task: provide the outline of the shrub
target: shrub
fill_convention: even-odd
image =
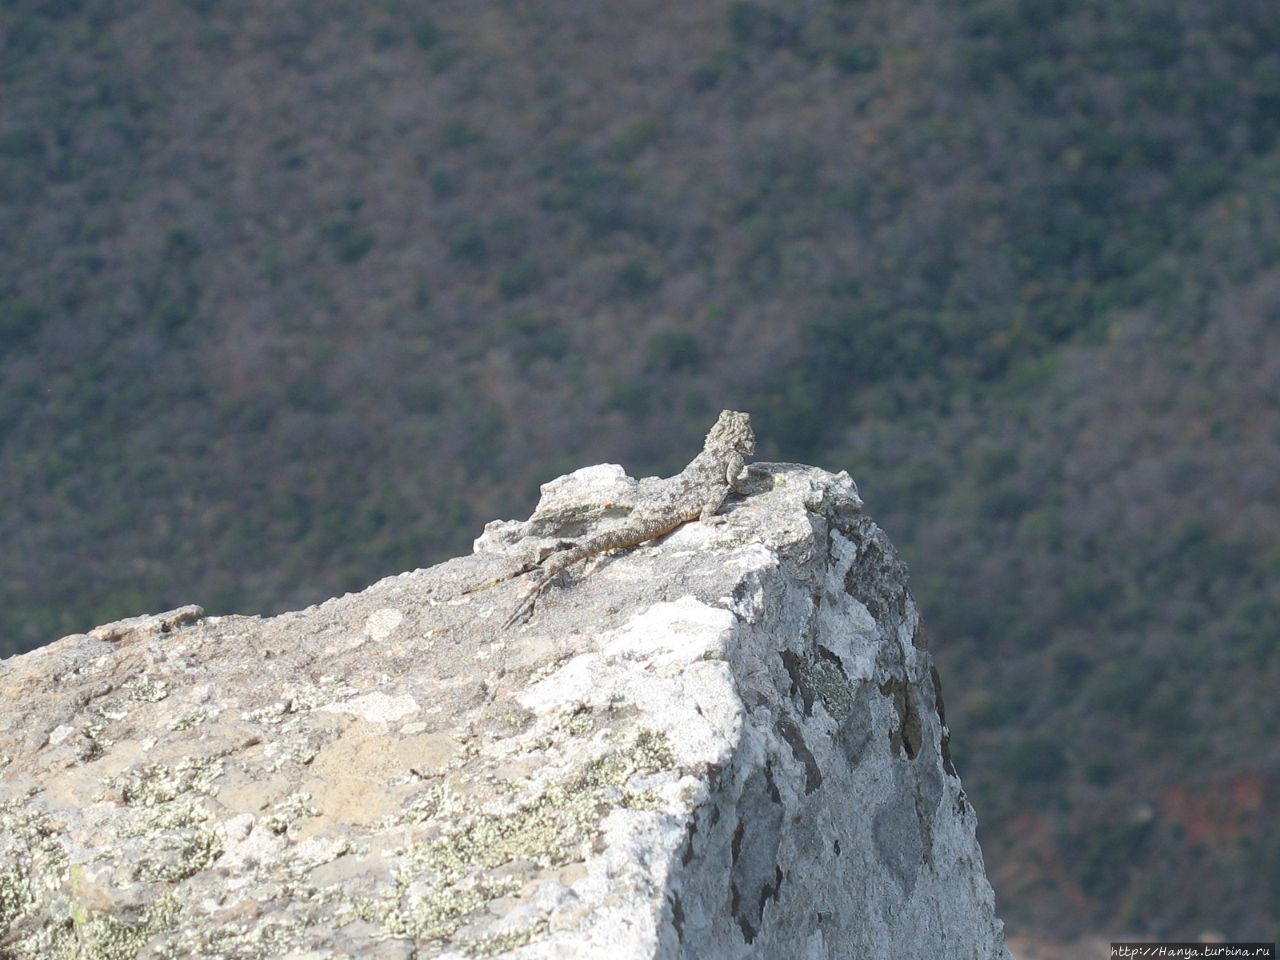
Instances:
[[[488,258],[488,248],[484,233],[480,226],[474,223],[468,223],[459,227],[453,234],[449,244],[449,255],[456,259],[465,260],[475,264],[483,264]]]
[[[655,289],[658,285],[658,281],[641,259],[634,257],[628,260],[618,272],[615,283],[618,291],[621,295],[629,299],[637,299],[646,295]]]
[[[372,249],[374,242],[372,234],[362,228],[349,217],[336,216],[325,219],[320,225],[320,235],[330,245],[338,259],[344,263],[354,263],[360,260]]]
[[[881,57],[879,50],[874,45],[866,43],[854,43],[837,51],[834,56],[834,62],[845,73],[854,74],[874,70],[879,66]]]
[[[712,89],[728,76],[746,72],[749,68],[746,60],[739,50],[729,47],[723,47],[714,51],[708,60],[693,70],[690,76],[690,84],[697,90],[702,91]]]
[[[685,330],[671,330],[657,333],[650,337],[646,344],[647,365],[651,369],[672,372],[683,370],[696,370],[703,365],[705,358],[700,344],[693,334]]]
[[[28,339],[39,327],[44,318],[44,312],[39,308],[18,298],[4,297],[0,299],[0,344],[10,348]]]
[[[1123,889],[1152,829],[1152,822],[1131,822],[1103,824],[1095,828],[1083,842],[1079,880],[1082,889],[1087,895],[1104,900],[1116,895]]]
[[[1025,738],[1014,745],[1003,757],[1001,764],[1004,773],[1012,780],[1021,785],[1053,783],[1061,779],[1067,768],[1067,758],[1055,739],[1034,734]]]
[[[558,361],[568,353],[571,342],[567,332],[545,317],[537,314],[528,313],[509,316],[503,323],[504,331],[503,340],[510,345],[518,360],[524,365],[538,359]]]
[[[513,300],[532,292],[542,284],[541,268],[536,261],[528,257],[523,257],[503,269],[499,281],[499,289],[503,297],[508,300]]]
[[[422,49],[429,50],[438,43],[440,36],[440,31],[435,21],[430,16],[422,15],[415,20],[412,26],[412,33],[415,40]]]
[[[635,419],[648,414],[652,389],[641,381],[633,380],[617,383],[610,389],[606,402],[607,409],[621,411]]]
[[[744,45],[757,45],[769,48],[780,48],[798,44],[800,37],[799,23],[793,19],[750,0],[736,0],[730,6],[727,17],[728,30],[735,42]]]
[[[370,38],[375,48],[381,50],[397,45],[401,41],[402,35],[399,25],[394,22],[381,19],[372,26],[369,31]]]
[[[440,168],[431,173],[430,182],[433,192],[438,199],[446,199],[457,194],[459,188],[457,175],[446,169]]]
[[[647,117],[633,122],[609,147],[609,157],[618,162],[625,163],[634,159],[647,147],[659,138],[662,126],[653,118]]]
[[[454,118],[446,121],[441,127],[439,137],[440,147],[445,150],[455,150],[464,149],[477,143],[483,139],[483,135],[465,120],[460,118]]]

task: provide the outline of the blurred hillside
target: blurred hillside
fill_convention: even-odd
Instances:
[[[1065,934],[1102,930],[1182,939],[1212,928],[1237,939],[1271,939],[1280,920],[1280,716],[1280,62],[1280,6],[1263,0],[737,0],[704,4],[293,0],[11,0],[0,8],[0,559],[0,652],[11,653],[113,618],[198,601],[212,613],[291,609],[466,550],[489,518],[527,516],[539,483],[588,462],[621,461],[635,476],[678,470],[722,406],[753,412],[763,456],[848,469],[911,567],[942,670],[960,771],[980,813],[989,870],[1010,929]]]

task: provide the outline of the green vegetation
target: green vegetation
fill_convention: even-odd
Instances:
[[[1121,893],[1129,875],[1139,863],[1139,858],[1152,829],[1151,821],[1141,820],[1135,822],[1105,823],[1095,828],[1088,839],[1086,848],[1083,853],[1080,874],[1081,889],[1088,895],[1100,899],[1112,898]]]
[[[540,481],[609,456],[639,475],[678,469],[723,405],[752,411],[764,456],[848,468],[907,561],[941,661],[958,765],[982,818],[988,865],[1013,926],[1051,901],[1092,904],[1063,923],[1140,927],[1159,910],[1178,911],[1162,930],[1191,935],[1230,916],[1241,938],[1275,929],[1275,844],[1187,840],[1189,829],[1158,803],[1178,787],[1221,791],[1232,776],[1275,767],[1280,620],[1280,439],[1276,332],[1280,314],[1280,5],[1209,0],[967,0],[911,6],[841,0],[734,0],[641,13],[549,3],[533,13],[497,5],[480,17],[400,0],[356,12],[326,0],[267,8],[192,0],[161,11],[102,0],[18,0],[0,7],[0,530],[0,649],[10,653],[113,618],[200,601],[211,612],[291,609],[465,550],[487,519],[526,515]],[[1021,817],[1044,818],[1051,846],[1027,867]],[[1119,813],[1138,798],[1158,811],[1149,832]],[[1244,838],[1264,834],[1256,815],[1224,807]]]
[[[1033,736],[1016,743],[1005,755],[1003,765],[1006,782],[1016,785],[1042,784],[1055,782],[1065,777],[1067,764],[1065,755],[1059,745],[1049,737]]]
[[[660,331],[649,338],[646,345],[646,352],[649,368],[655,370],[668,373],[684,370],[695,370],[701,368],[705,359],[703,350],[697,338],[687,330],[676,330]]]
[[[351,217],[329,217],[319,223],[320,236],[330,245],[338,259],[343,263],[354,263],[362,259],[374,247],[374,239],[371,233],[364,230]]]
[[[499,279],[499,288],[504,299],[511,300],[517,299],[536,290],[542,283],[542,273],[538,262],[530,257],[522,257],[504,268]]]

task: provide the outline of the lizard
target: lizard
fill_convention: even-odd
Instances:
[[[748,413],[724,410],[708,433],[702,450],[679,474],[663,480],[655,493],[637,506],[623,524],[584,538],[546,560],[533,583],[525,592],[504,624],[504,629],[510,627],[526,609],[530,609],[539,594],[556,575],[576,563],[609,551],[630,548],[668,534],[687,522],[720,523],[725,518],[716,516],[730,492],[741,492],[746,466],[745,458],[755,453],[755,439]]]

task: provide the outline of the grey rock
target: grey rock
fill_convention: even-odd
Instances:
[[[585,536],[610,519],[611,496],[632,500],[637,486],[617,468],[591,468],[555,482],[529,522],[490,525],[473,555],[379,581],[364,591],[276,617],[206,616],[195,606],[109,625],[0,663],[0,957],[9,958],[595,958],[1007,958],[968,803],[949,759],[938,685],[903,567],[847,477],[795,465],[755,464],[749,497],[731,497],[717,526],[695,522],[633,550],[601,555],[549,581],[530,623],[506,631],[499,626],[522,590],[513,574],[561,538]]]

